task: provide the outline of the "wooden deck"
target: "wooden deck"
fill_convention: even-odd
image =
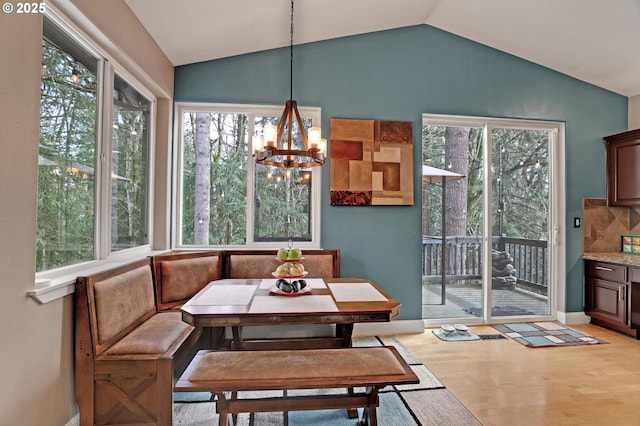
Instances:
[[[479,310],[482,305],[482,292],[480,284],[467,282],[462,284],[447,284],[445,304],[441,305],[441,287],[439,283],[429,283],[423,284],[423,319],[456,318],[478,318]],[[549,316],[549,308],[547,298],[517,289],[496,289],[492,290],[493,298],[493,306],[505,306],[519,308],[529,313],[516,310],[511,314],[505,312],[501,314],[496,312],[492,317],[509,316]]]

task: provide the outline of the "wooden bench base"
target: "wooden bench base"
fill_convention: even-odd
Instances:
[[[332,349],[283,350],[263,351],[199,351],[176,384],[173,390],[187,392],[209,391],[217,396],[216,409],[219,415],[219,426],[226,426],[229,413],[258,412],[364,408],[363,422],[372,425],[377,425],[378,391],[388,385],[418,383],[419,379],[393,346],[359,347]],[[293,396],[241,399],[236,398],[236,392],[242,391],[309,389],[325,389],[330,388],[348,388],[346,394],[309,396]],[[364,392],[355,392],[352,388],[365,388]]]

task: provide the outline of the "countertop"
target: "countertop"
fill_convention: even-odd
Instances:
[[[613,252],[609,253],[584,253],[582,257],[587,260],[592,260],[624,265],[629,266],[640,266],[640,255],[631,255]]]

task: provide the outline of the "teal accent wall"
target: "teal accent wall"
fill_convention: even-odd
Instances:
[[[329,199],[329,166],[325,164],[322,176],[322,247],[342,249],[342,275],[367,278],[374,281],[402,303],[400,319],[421,319],[421,236],[420,145],[421,115],[426,113],[548,120],[566,123],[566,263],[566,312],[583,312],[582,230],[573,228],[573,217],[580,216],[582,197],[605,197],[605,152],[601,137],[627,130],[627,98],[505,53],[426,25],[421,25],[295,46],[294,54],[294,97],[301,106],[318,106],[322,108],[322,133],[329,136],[329,118],[346,118],[413,121],[415,173],[415,197],[413,206],[386,206],[364,207],[331,206]],[[289,96],[289,47],[177,67],[175,74],[175,101],[284,105]]]

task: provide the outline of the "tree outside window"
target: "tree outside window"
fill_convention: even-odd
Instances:
[[[45,26],[45,38],[42,43],[42,66],[40,120],[38,194],[38,220],[36,250],[36,270],[41,271],[93,259],[94,253],[95,174],[97,106],[97,83],[96,70],[98,61],[85,53],[74,56],[47,39],[49,27]],[[80,47],[70,43],[67,50],[80,51]],[[84,58],[82,62],[76,60],[75,56]]]

